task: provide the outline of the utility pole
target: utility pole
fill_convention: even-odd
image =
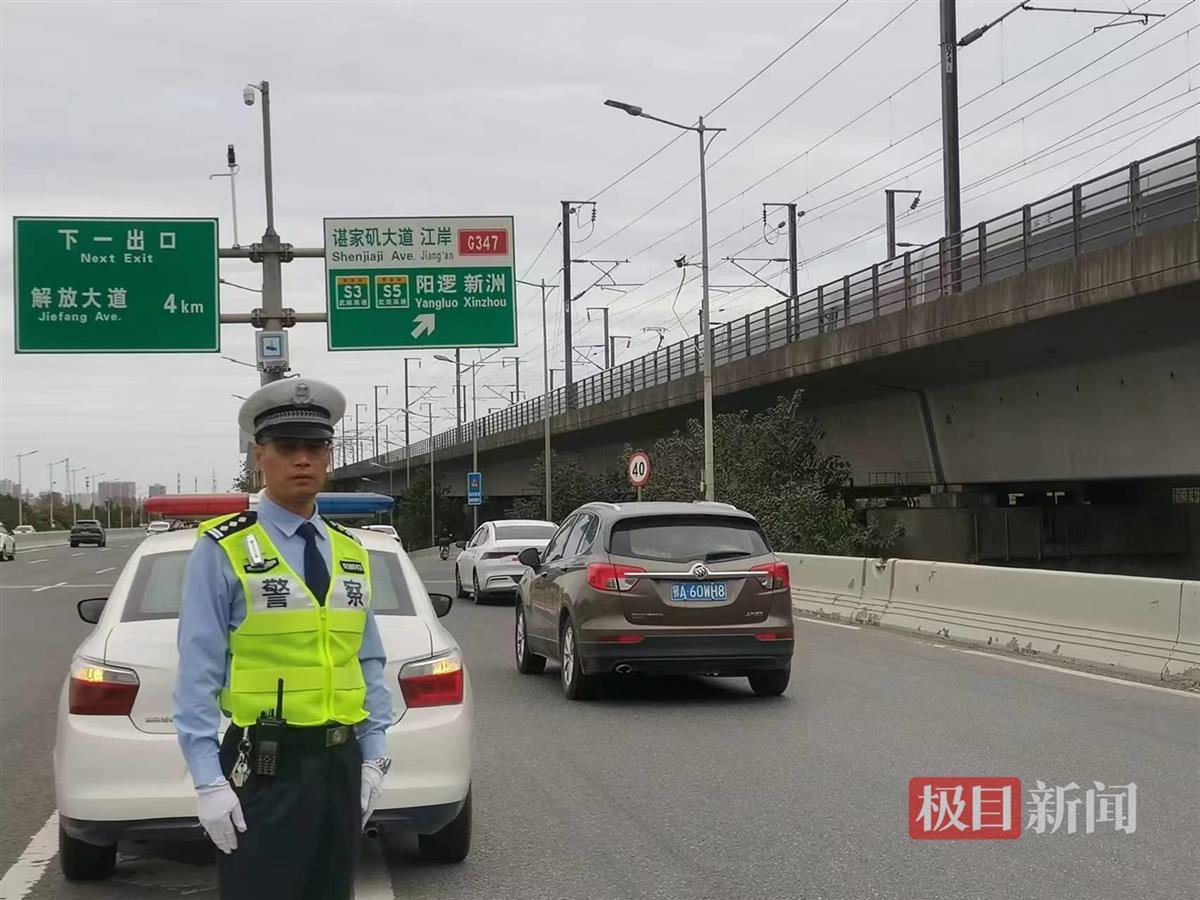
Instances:
[[[462,390],[461,377],[461,350],[456,348],[454,357],[455,367],[455,383],[456,405],[456,428],[461,430],[463,422],[463,403],[461,399]]]
[[[385,395],[389,393],[387,385],[373,385],[374,403],[374,420],[373,443],[373,457],[377,458],[379,455],[379,446],[378,442],[379,432],[379,416],[378,393],[380,388],[383,388]]]
[[[604,368],[607,369],[611,368],[613,364],[610,350],[609,315],[609,311],[607,307],[588,307],[587,312],[588,320],[591,321],[591,314],[593,311],[601,313],[602,319],[604,356]]]
[[[607,350],[609,358],[609,368],[616,367],[616,343],[619,339],[625,341],[627,350],[631,345],[632,337],[624,335],[610,335],[607,342]]]
[[[355,402],[355,424],[354,428],[355,436],[355,463],[361,461],[362,455],[362,441],[359,414],[359,408],[367,409],[367,404]]]
[[[419,369],[421,367],[420,358],[404,357],[404,429],[406,476],[406,492],[411,487],[410,446],[410,410],[409,387],[409,362],[416,361]]]
[[[561,282],[564,314],[564,337],[565,343],[564,354],[564,372],[567,391],[566,403],[568,410],[574,406],[571,395],[573,359],[571,306],[573,298],[571,276],[571,221],[572,205],[570,201],[562,201],[562,253],[563,257]]]
[[[957,50],[956,0],[940,0],[942,129],[943,133],[944,222],[945,236],[953,235],[961,231],[959,145]]]
[[[514,368],[514,383],[512,399],[512,403],[519,402],[521,394],[519,373],[520,359],[518,356],[506,357],[502,359],[502,368],[507,368],[510,361]]]
[[[436,514],[435,495],[434,454],[432,441],[433,431],[433,414],[432,403],[427,404],[429,423],[429,431],[430,441],[428,447],[430,478],[430,505],[431,547],[437,547],[435,519]]]
[[[546,293],[545,279],[543,277],[540,282],[543,335],[544,382],[545,392],[545,401],[543,405],[544,437],[545,512],[546,521],[552,521],[551,433],[550,420],[551,413],[550,402],[553,387],[549,362],[549,347],[547,326]]]

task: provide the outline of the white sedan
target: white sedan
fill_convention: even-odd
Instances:
[[[519,553],[526,548],[544,549],[558,528],[554,523],[540,520],[498,520],[483,523],[468,542],[459,542],[462,549],[455,562],[455,581],[458,598],[470,596],[477,602],[498,594],[515,597],[517,586],[526,568],[517,559]],[[464,588],[464,584],[471,584],[470,594]]]
[[[146,534],[156,534],[171,531],[171,522],[164,520],[155,520],[148,523],[146,527]]]
[[[80,601],[79,614],[96,627],[78,648],[61,691],[53,759],[56,796],[60,819],[60,861],[67,879],[102,878],[112,873],[118,841],[206,839],[196,817],[194,790],[172,723],[172,697],[177,665],[176,639],[184,566],[198,533],[190,528],[149,536],[134,552],[106,599]],[[367,830],[369,834],[382,826],[417,833],[420,849],[428,858],[446,862],[462,861],[469,851],[471,833],[472,703],[470,682],[458,644],[438,620],[450,610],[452,598],[428,594],[416,570],[398,543],[384,534],[355,530],[370,556],[374,608],[388,660],[385,673],[393,704],[393,723],[387,734],[388,754],[395,762],[385,779],[381,798]]]

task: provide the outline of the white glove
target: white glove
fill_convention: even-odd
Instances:
[[[374,760],[363,761],[361,772],[361,791],[360,796],[362,815],[362,827],[365,827],[376,806],[381,793],[384,777],[384,773],[380,764]]]
[[[230,855],[238,846],[237,833],[246,831],[246,825],[239,799],[226,779],[222,778],[219,782],[197,788],[197,800],[198,816],[203,827],[217,848]]]

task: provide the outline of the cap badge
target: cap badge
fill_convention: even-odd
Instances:
[[[304,406],[310,404],[312,400],[310,388],[306,382],[297,382],[294,392],[294,401],[296,405]]]

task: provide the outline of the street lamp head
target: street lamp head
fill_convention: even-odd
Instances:
[[[248,83],[243,90],[243,103],[248,106],[253,106],[256,100],[255,91],[255,87]]]
[[[604,100],[604,105],[621,110],[632,116],[640,116],[643,111],[642,107],[610,99]]]
[[[444,355],[439,354],[435,354],[435,359],[446,362],[450,363],[454,363],[454,360]]]

